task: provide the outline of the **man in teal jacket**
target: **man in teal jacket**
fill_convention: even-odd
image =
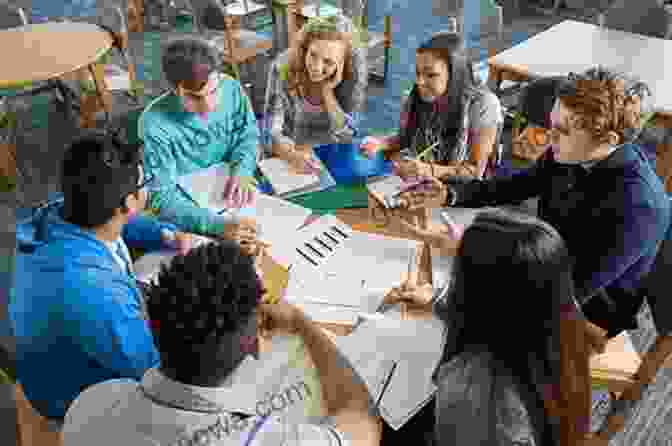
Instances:
[[[227,235],[234,239],[244,231],[256,236],[256,224],[253,220],[236,218],[228,213],[219,213],[208,208],[206,203],[199,202],[178,180],[182,177],[221,164],[226,164],[231,170],[221,193],[228,201],[227,208],[240,208],[250,204],[254,196],[253,180],[258,158],[259,130],[250,102],[238,81],[217,71],[221,63],[218,53],[208,42],[195,38],[180,38],[166,45],[162,58],[162,68],[172,90],[151,102],[140,118],[139,133],[145,144],[145,164],[147,171],[158,178],[158,189],[148,205],[158,212],[159,217],[176,224],[181,230],[216,237]]]
[[[144,209],[151,180],[143,172],[140,148],[129,146],[116,137],[96,135],[80,139],[71,146],[63,162],[62,179],[63,196],[40,208],[27,219],[17,221],[17,246],[15,288],[8,306],[17,346],[17,376],[27,398],[38,412],[58,425],[72,401],[89,385],[115,378],[141,378],[147,369],[157,366],[159,359],[144,313],[144,298],[133,273],[128,247],[154,250],[181,245],[187,250],[189,235],[175,231],[174,226],[136,215]]]

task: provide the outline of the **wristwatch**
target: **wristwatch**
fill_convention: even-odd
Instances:
[[[451,187],[446,185],[447,194],[447,198],[445,204],[446,206],[451,207],[449,206],[454,206],[457,201],[457,194],[455,190]]]

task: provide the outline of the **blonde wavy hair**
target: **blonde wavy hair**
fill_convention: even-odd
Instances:
[[[342,41],[345,45],[345,57],[343,71],[343,81],[354,79],[353,64],[353,39],[357,36],[351,23],[346,23],[345,17],[333,16],[325,18],[319,17],[309,20],[297,34],[288,51],[288,60],[287,83],[289,94],[306,97],[305,87],[309,84],[309,75],[305,65],[306,55],[312,42],[319,40],[334,41]],[[342,87],[342,83],[337,88]]]
[[[618,135],[619,143],[624,142],[626,129],[638,128],[641,124],[641,113],[635,109],[639,99],[633,95],[628,95],[625,90],[625,82],[621,79],[611,79],[601,80],[587,79],[576,76],[570,76],[568,84],[561,85],[558,96],[563,105],[572,111],[574,115],[571,119],[571,127],[589,132],[595,141],[602,143],[607,143],[612,132]]]

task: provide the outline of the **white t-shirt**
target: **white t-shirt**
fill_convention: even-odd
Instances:
[[[255,415],[244,419],[226,412],[216,413],[185,409],[185,400],[175,400],[176,406],[162,394],[163,400],[156,399],[143,385],[148,382],[149,374],[156,381],[159,372],[151,368],[140,383],[127,379],[110,380],[90,387],[80,394],[68,410],[62,432],[64,446],[185,446],[189,445],[228,446],[350,446],[343,434],[329,424],[291,424],[283,422],[283,418],[272,415],[266,418]]]

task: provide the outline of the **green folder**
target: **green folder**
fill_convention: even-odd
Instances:
[[[364,208],[368,207],[368,192],[365,184],[357,184],[353,185],[338,185],[326,190],[310,193],[287,200],[312,210],[315,213],[321,215],[332,213],[339,209],[350,208]]]

